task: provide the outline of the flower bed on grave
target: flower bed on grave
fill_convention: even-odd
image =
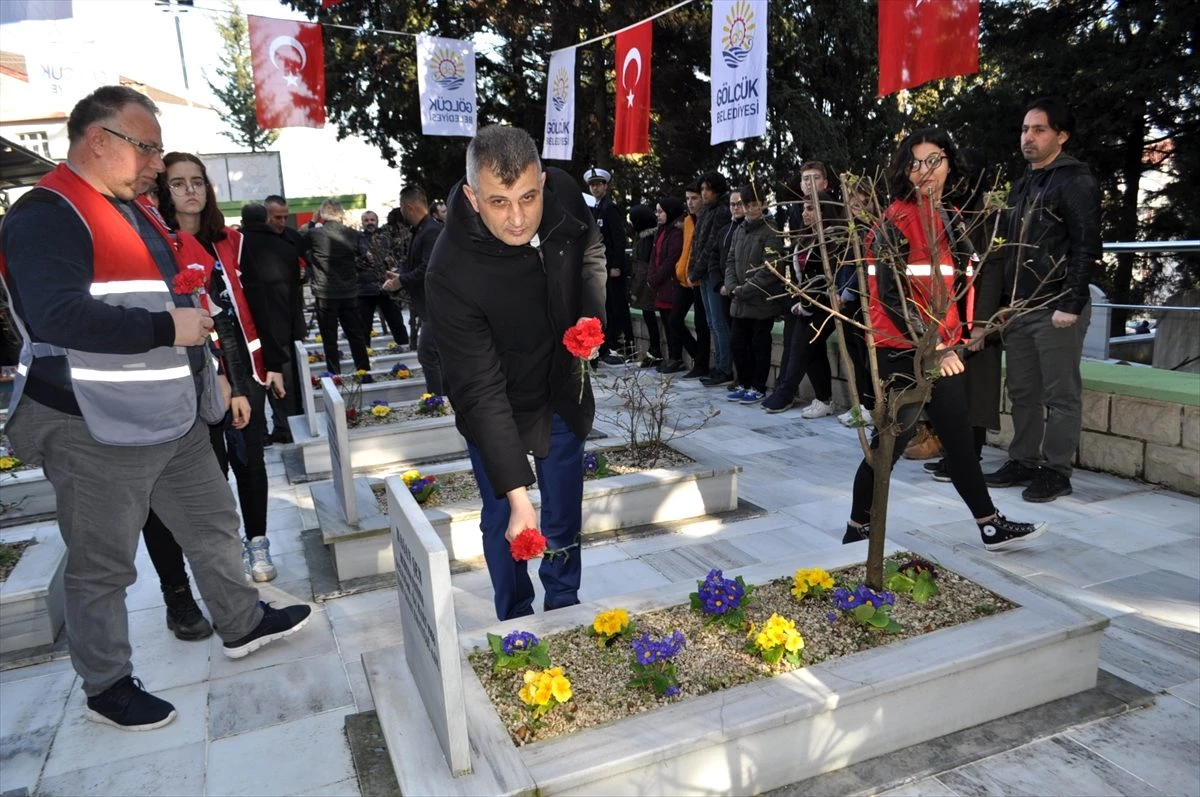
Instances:
[[[414,375],[410,367],[402,363],[397,363],[387,371],[369,372],[361,369],[349,375],[344,376],[334,374],[327,370],[311,376],[310,380],[314,389],[320,389],[320,378],[331,377],[344,394],[350,389],[359,384],[375,384],[383,382],[404,381],[412,379]],[[367,374],[371,376],[370,381],[362,381]]]
[[[0,479],[7,475],[13,474],[24,471],[35,469],[34,466],[28,465],[15,455],[6,436],[0,432]]]
[[[645,451],[636,451],[628,446],[586,452],[584,458],[584,478],[589,481],[644,471],[650,466],[645,463],[652,460],[656,468],[671,468],[693,464],[695,460],[663,444],[659,452],[649,459]],[[416,496],[421,507],[427,509],[456,504],[462,502],[478,502],[480,497],[473,474],[469,471],[441,474],[435,477],[437,489],[427,493],[424,498]],[[386,515],[388,511],[385,484],[377,484],[372,486],[380,510]]]
[[[713,571],[693,596],[693,603],[713,609],[718,602],[727,606],[724,616],[705,612],[696,606],[683,605],[625,618],[629,625],[622,625],[621,610],[602,612],[592,625],[536,638],[491,638],[492,650],[475,649],[467,658],[516,745],[553,738],[712,692],[960,624],[1016,607],[1011,602],[949,571],[900,553],[888,557],[888,584],[895,592],[876,593],[863,586],[865,565],[832,572],[799,570],[794,578],[778,579],[759,586],[745,585],[742,599],[735,594],[743,587]],[[495,665],[511,652],[520,666],[501,670]]]

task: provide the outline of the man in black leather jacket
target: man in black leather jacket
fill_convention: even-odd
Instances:
[[[1030,167],[1010,192],[1006,242],[1011,246],[1006,265],[1006,289],[1009,305],[1018,311],[1003,335],[1007,353],[1007,384],[1015,430],[1006,464],[986,477],[988,485],[1000,487],[1028,484],[1022,495],[1026,501],[1047,502],[1071,493],[1072,460],[1078,445],[1082,418],[1082,385],[1080,365],[1084,337],[1091,317],[1090,283],[1101,252],[1099,187],[1086,164],[1062,152],[1074,129],[1074,116],[1065,102],[1057,98],[1040,98],[1029,105],[1021,132],[1021,150]]]
[[[359,247],[359,233],[345,225],[345,211],[341,204],[331,198],[322,203],[319,213],[322,224],[311,228],[304,235],[308,248],[310,286],[315,299],[318,327],[322,337],[326,368],[336,374],[340,372],[341,355],[338,348],[337,333],[339,323],[345,335],[357,370],[370,370],[367,336],[358,308],[358,285],[357,262]]]

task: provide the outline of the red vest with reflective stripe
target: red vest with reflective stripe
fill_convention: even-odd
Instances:
[[[913,202],[897,200],[885,212],[884,217],[903,238],[907,246],[906,272],[901,283],[908,294],[905,299],[907,312],[918,313],[922,326],[939,325],[939,335],[946,344],[957,344],[961,337],[961,324],[957,304],[953,299],[955,288],[955,270],[952,250],[940,214],[932,214],[932,220],[922,221],[917,205]],[[908,330],[897,327],[881,301],[876,276],[876,248],[883,244],[877,231],[872,231],[867,240],[867,279],[870,297],[869,306],[870,320],[877,346],[896,349],[912,348]],[[947,304],[944,320],[933,318],[931,308],[935,295],[935,278],[940,278],[945,288],[944,299]],[[936,247],[937,264],[933,263],[934,253],[927,240],[926,229],[928,221],[939,236]],[[901,241],[890,241],[885,245],[896,252],[888,252],[889,262],[895,270],[894,260],[900,249]]]

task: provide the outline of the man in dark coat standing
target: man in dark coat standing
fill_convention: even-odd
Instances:
[[[274,428],[269,439],[278,443],[292,443],[287,421],[288,416],[300,414],[299,364],[295,362],[295,341],[305,337],[301,292],[300,257],[293,243],[268,225],[268,213],[265,205],[251,204],[242,208],[242,282],[248,304],[262,343],[264,362],[268,370],[281,373],[286,390],[271,405],[274,412]]]
[[[525,562],[514,562],[509,544],[523,529],[540,527],[526,489],[535,481],[526,456],[532,451],[541,495],[541,527],[549,549],[563,552],[543,558],[539,572],[545,591],[544,609],[551,610],[579,603],[584,441],[592,426],[595,405],[587,375],[561,342],[564,332],[582,318],[604,318],[606,259],[599,231],[572,177],[555,168],[543,172],[536,145],[527,132],[516,128],[493,126],[480,130],[467,149],[467,177],[450,192],[446,226],[437,243],[426,276],[426,301],[443,364],[445,385],[456,414],[457,427],[466,439],[483,503],[481,529],[499,619],[531,615],[534,591]]]
[[[370,370],[367,337],[358,308],[358,288],[357,261],[359,249],[359,233],[345,225],[345,212],[340,202],[328,198],[322,204],[319,212],[321,224],[310,228],[304,235],[308,248],[310,286],[315,299],[318,327],[322,337],[326,367],[335,374],[340,373],[341,357],[337,340],[339,323],[347,341],[357,370]]]
[[[425,300],[425,276],[442,224],[430,214],[426,194],[420,186],[407,184],[400,192],[402,214],[412,233],[406,260],[394,271],[388,271],[382,289],[393,292],[405,287],[411,299],[412,313],[422,320],[417,340],[413,340],[412,344],[422,368],[427,392],[440,396],[444,394],[441,364]]]

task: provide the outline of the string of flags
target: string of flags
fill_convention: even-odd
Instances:
[[[548,54],[543,159],[568,161],[572,157],[575,127],[576,51],[580,46],[615,38],[613,155],[636,155],[650,152],[649,137],[654,20],[695,1],[682,0],[634,24]],[[978,72],[980,0],[879,0],[878,32],[880,97],[936,79]],[[710,144],[766,135],[769,0],[711,0],[710,71]],[[250,15],[248,19],[258,123],[262,128],[322,127],[326,121],[323,23],[286,20]],[[415,36],[422,134],[434,136],[474,136],[477,128],[477,97],[474,42],[392,30],[375,33]],[[3,22],[72,17],[72,0],[1,0]],[[332,8],[344,0],[322,0],[321,9]]]

